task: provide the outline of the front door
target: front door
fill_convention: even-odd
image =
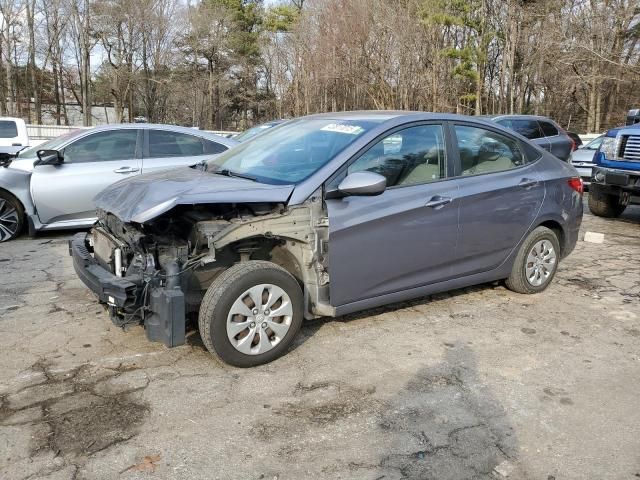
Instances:
[[[545,195],[545,188],[536,170],[536,165],[527,158],[526,149],[521,141],[494,130],[459,124],[453,128],[461,162],[458,173],[459,197],[460,204],[458,250],[452,273],[456,276],[469,275],[495,269],[503,262],[530,228],[540,209]]]
[[[387,178],[387,190],[379,196],[348,197],[326,200],[329,219],[329,253],[330,301],[334,307],[444,280],[450,277],[451,265],[455,252],[458,222],[457,184],[449,178],[443,126],[439,124],[423,124],[395,131],[370,147],[334,179],[329,182],[328,189],[335,188],[341,179],[349,173],[366,170],[381,174]]]
[[[138,129],[124,129],[98,132],[82,137],[65,147],[62,151],[64,162],[58,166],[45,165],[35,167],[31,178],[31,191],[39,221],[44,224],[59,222],[85,220],[89,221],[96,217],[93,199],[101,190],[122,179],[140,173],[141,168],[139,156],[141,141]]]

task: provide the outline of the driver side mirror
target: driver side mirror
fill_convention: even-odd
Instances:
[[[38,161],[34,162],[34,166],[45,165],[51,165],[55,166],[63,164],[64,159],[61,153],[57,150],[38,150],[37,153]]]
[[[373,196],[381,194],[385,191],[386,187],[387,179],[380,174],[368,171],[361,171],[350,174],[339,183],[338,188],[339,196]]]

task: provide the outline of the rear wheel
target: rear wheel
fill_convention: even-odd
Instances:
[[[511,274],[506,281],[506,285],[509,289],[519,293],[528,294],[537,293],[546,289],[555,275],[559,261],[560,247],[556,234],[548,228],[540,226],[533,230],[525,240],[518,253],[513,266]]]
[[[12,195],[7,192],[0,190],[0,242],[3,242],[11,240],[17,237],[21,232],[24,225],[24,209],[18,200]]]
[[[608,218],[612,218],[620,216],[624,211],[626,207],[626,204],[622,202],[621,197],[618,195],[606,193],[600,185],[594,184],[590,184],[588,203],[591,213],[597,216]]]
[[[202,302],[199,317],[200,334],[205,345],[211,352],[216,354],[225,362],[238,367],[250,367],[270,362],[282,355],[288,349],[301,326],[303,318],[303,297],[301,289],[297,281],[289,272],[270,262],[262,261],[249,261],[232,266],[217,277],[208,289]]]

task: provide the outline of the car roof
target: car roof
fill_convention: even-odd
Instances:
[[[482,123],[486,123],[487,119],[480,116],[469,116],[456,114],[435,112],[406,111],[388,110],[366,110],[364,111],[332,112],[310,115],[302,118],[323,118],[341,120],[364,121],[369,120],[378,121],[382,123],[389,120],[400,119],[407,121],[415,120],[416,121],[433,120],[448,121],[446,120],[456,121],[477,121]]]
[[[495,121],[499,119],[520,119],[527,120],[525,119],[534,120],[542,120],[549,121],[553,122],[553,120],[548,117],[539,115],[517,114],[496,114],[492,115],[483,115],[482,117],[486,118],[490,120]]]
[[[182,133],[198,136],[209,139],[228,146],[233,146],[239,143],[233,139],[227,138],[201,129],[173,125],[145,123],[122,123],[120,124],[112,124],[100,125],[93,127],[82,129],[85,130],[90,130],[94,132],[103,131],[107,131],[127,129],[157,129]]]

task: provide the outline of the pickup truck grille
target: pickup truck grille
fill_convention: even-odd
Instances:
[[[635,161],[640,162],[640,135],[631,135],[627,136],[623,136],[621,140],[621,146],[620,150],[622,158],[627,161]]]

